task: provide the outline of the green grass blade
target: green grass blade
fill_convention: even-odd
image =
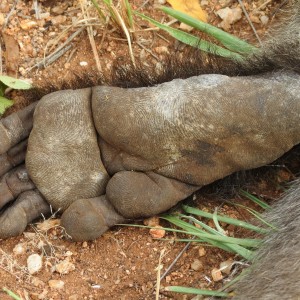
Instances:
[[[172,36],[178,40],[182,42],[191,46],[196,47],[206,52],[207,52],[224,57],[237,60],[242,60],[243,58],[240,54],[236,53],[212,43],[204,40],[200,40],[199,38],[192,35],[183,31],[176,29],[166,25],[162,24],[155,20],[149,17],[137,12],[135,12],[135,14],[157,26],[159,28],[167,32]]]
[[[248,260],[251,260],[253,256],[253,252],[250,250],[246,248],[239,245],[234,244],[225,242],[217,242],[213,240],[209,239],[204,240],[208,243],[212,244],[213,246],[218,247],[222,249],[227,251],[236,253]],[[201,226],[209,232],[213,234],[224,236],[226,237],[227,236],[223,234],[204,223],[191,216],[185,216],[183,215],[181,216]]]
[[[225,236],[220,236],[208,233],[201,232],[199,229],[192,225],[177,218],[170,216],[165,216],[162,218],[185,230],[190,234],[192,234],[200,238],[205,238],[225,243],[234,244],[246,247],[255,248],[259,246],[261,242],[262,241],[258,239],[254,239],[244,238],[244,239]]]
[[[112,0],[102,0],[107,6],[111,6],[112,4]]]
[[[210,244],[215,247],[217,247],[229,252],[236,252],[232,249],[231,245],[229,246],[225,243],[213,240],[207,237],[201,237],[201,241]],[[201,232],[205,234],[207,232],[189,223],[183,221],[179,219],[179,216],[177,217],[171,216],[167,216],[173,220],[168,222],[172,222],[175,225],[182,228],[185,224],[192,227],[192,229],[199,230],[197,231]],[[212,234],[219,234],[217,231],[206,224],[192,217],[187,216],[183,215],[179,215],[185,218],[199,225]],[[193,234],[191,229],[185,229],[187,234]]]
[[[132,30],[133,27],[133,15],[132,10],[130,4],[128,0],[125,0],[125,3],[128,17],[129,25]]]
[[[103,21],[105,21],[106,20],[105,15],[102,11],[96,0],[91,0],[92,3],[96,9],[99,15],[102,20]]]
[[[194,288],[185,287],[175,286],[169,286],[164,289],[167,291],[176,292],[178,293],[191,294],[208,296],[223,297],[228,297],[229,295],[228,293],[222,292],[217,291],[205,290]]]
[[[256,232],[260,233],[267,232],[265,229],[259,227],[243,221],[228,217],[220,215],[218,215],[218,220],[225,223],[230,224],[237,226]],[[185,212],[210,219],[213,219],[213,214],[185,205],[183,205],[183,208]]]
[[[263,215],[258,212],[255,210],[251,208],[245,206],[241,204],[233,203],[234,205],[242,208],[246,210],[251,214],[263,224],[270,228],[270,229],[277,230],[276,226],[268,222],[264,219]],[[269,233],[269,229],[262,228],[262,233],[265,234]]]
[[[202,238],[190,240],[192,239],[187,239],[187,241],[195,241],[210,244],[211,246],[220,248],[226,251],[233,252],[230,248],[225,246],[224,243],[217,242],[213,240],[208,239],[210,238],[200,237]],[[183,230],[172,228],[162,227],[165,231],[172,232],[180,233],[185,234],[189,234],[193,235],[185,230]],[[133,224],[117,224],[115,225],[122,226],[126,226],[142,228],[147,228],[151,229],[155,227],[141,225]]]
[[[213,214],[213,220],[218,232],[223,235],[225,235],[225,232],[221,226],[220,226],[218,218],[217,210],[216,208]]]
[[[241,53],[242,54],[249,54],[254,52],[258,49],[256,47],[228,33],[216,27],[202,21],[196,19],[182,12],[180,12],[168,7],[162,7],[161,9],[167,14],[190,26],[199,30],[213,37],[223,44],[227,48],[232,51]]]
[[[10,290],[4,287],[5,288],[2,288],[3,291],[12,298],[16,300],[22,300],[21,297],[20,297]]]
[[[256,197],[246,191],[242,190],[240,190],[240,194],[244,196],[252,201],[264,209],[267,210],[271,208],[271,206],[267,204],[267,203]]]
[[[179,216],[183,218],[187,219],[201,226],[202,227],[207,231],[213,234],[220,234],[217,230],[211,227],[203,222],[199,220],[194,217],[180,214]]]

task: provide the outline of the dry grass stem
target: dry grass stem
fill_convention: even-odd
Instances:
[[[87,24],[87,19],[89,19],[89,13],[87,7],[87,1],[86,0],[80,1],[81,8],[83,15],[85,19],[86,26],[89,39],[92,49],[97,68],[100,73],[102,73],[102,69],[101,65],[100,60],[95,42],[93,34],[93,28],[92,26]]]
[[[245,15],[247,20],[253,31],[260,45],[262,46],[262,42],[253,24],[253,23],[250,18],[242,1],[243,0],[238,0],[239,3]]]
[[[163,267],[162,263],[161,263],[163,256],[164,258],[165,250],[167,249],[162,249],[164,250],[161,250],[160,254],[159,261],[158,265],[156,269],[157,270],[157,274],[156,291],[156,295],[155,299],[158,300],[159,300],[160,287],[161,279],[160,280],[161,276],[161,271]]]
[[[136,42],[137,44],[138,45],[143,49],[146,51],[153,57],[157,60],[160,61],[159,57],[155,55],[152,51],[143,45],[139,42]]]
[[[24,266],[19,265],[13,256],[7,253],[0,248],[0,268],[6,272],[10,274],[16,278],[21,281],[23,280],[27,281],[33,276],[26,270],[28,269]]]
[[[116,21],[123,31],[127,39],[127,41],[129,49],[129,54],[132,62],[135,67],[135,59],[133,53],[132,44],[130,34],[123,19],[122,18],[116,7],[112,5],[111,8],[113,12],[115,17],[116,17]]]

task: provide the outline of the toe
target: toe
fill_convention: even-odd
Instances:
[[[109,202],[108,202],[104,196],[94,198],[78,200],[71,205],[62,215],[62,226],[64,226],[68,235],[75,241],[83,241],[96,239],[100,236],[112,226],[125,220],[125,218],[118,214],[116,212]]]
[[[24,165],[19,167],[18,167],[5,174],[0,180],[0,209],[6,204],[11,201],[17,198],[21,193],[25,191],[34,189],[36,187],[35,186],[29,177],[26,169]]]
[[[14,236],[20,235],[25,229],[27,225],[35,219],[43,215],[47,215],[50,211],[50,206],[43,198],[37,190],[23,192],[18,198],[13,204],[13,205],[4,210],[0,216],[0,238],[3,239]]]

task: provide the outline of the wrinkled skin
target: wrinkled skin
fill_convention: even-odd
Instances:
[[[300,76],[292,72],[274,72],[266,75],[243,77],[229,77],[222,75],[203,75],[183,80],[177,80],[148,88],[125,89],[101,86],[79,90],[70,90],[55,92],[44,97],[35,105],[1,120],[0,133],[1,165],[0,202],[2,206],[18,198],[0,217],[0,239],[20,234],[33,219],[49,211],[49,205],[62,212],[62,225],[75,241],[95,239],[110,227],[125,220],[155,215],[168,209],[204,185],[237,171],[261,166],[273,161],[300,141]],[[24,166],[11,169],[23,162],[26,146],[26,138],[31,129],[34,109],[33,127],[29,137],[26,158],[26,170]]]

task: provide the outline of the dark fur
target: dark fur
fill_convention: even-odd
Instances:
[[[279,201],[265,217],[267,221],[273,224],[277,227],[277,231],[271,231],[260,248],[256,253],[255,260],[248,273],[237,285],[237,296],[233,299],[247,299],[251,300],[257,299],[270,300],[278,299],[282,300],[287,299],[299,299],[300,291],[299,279],[300,277],[300,268],[299,264],[300,252],[300,232],[299,228],[300,220],[300,180],[297,180],[291,189],[288,194]]]

